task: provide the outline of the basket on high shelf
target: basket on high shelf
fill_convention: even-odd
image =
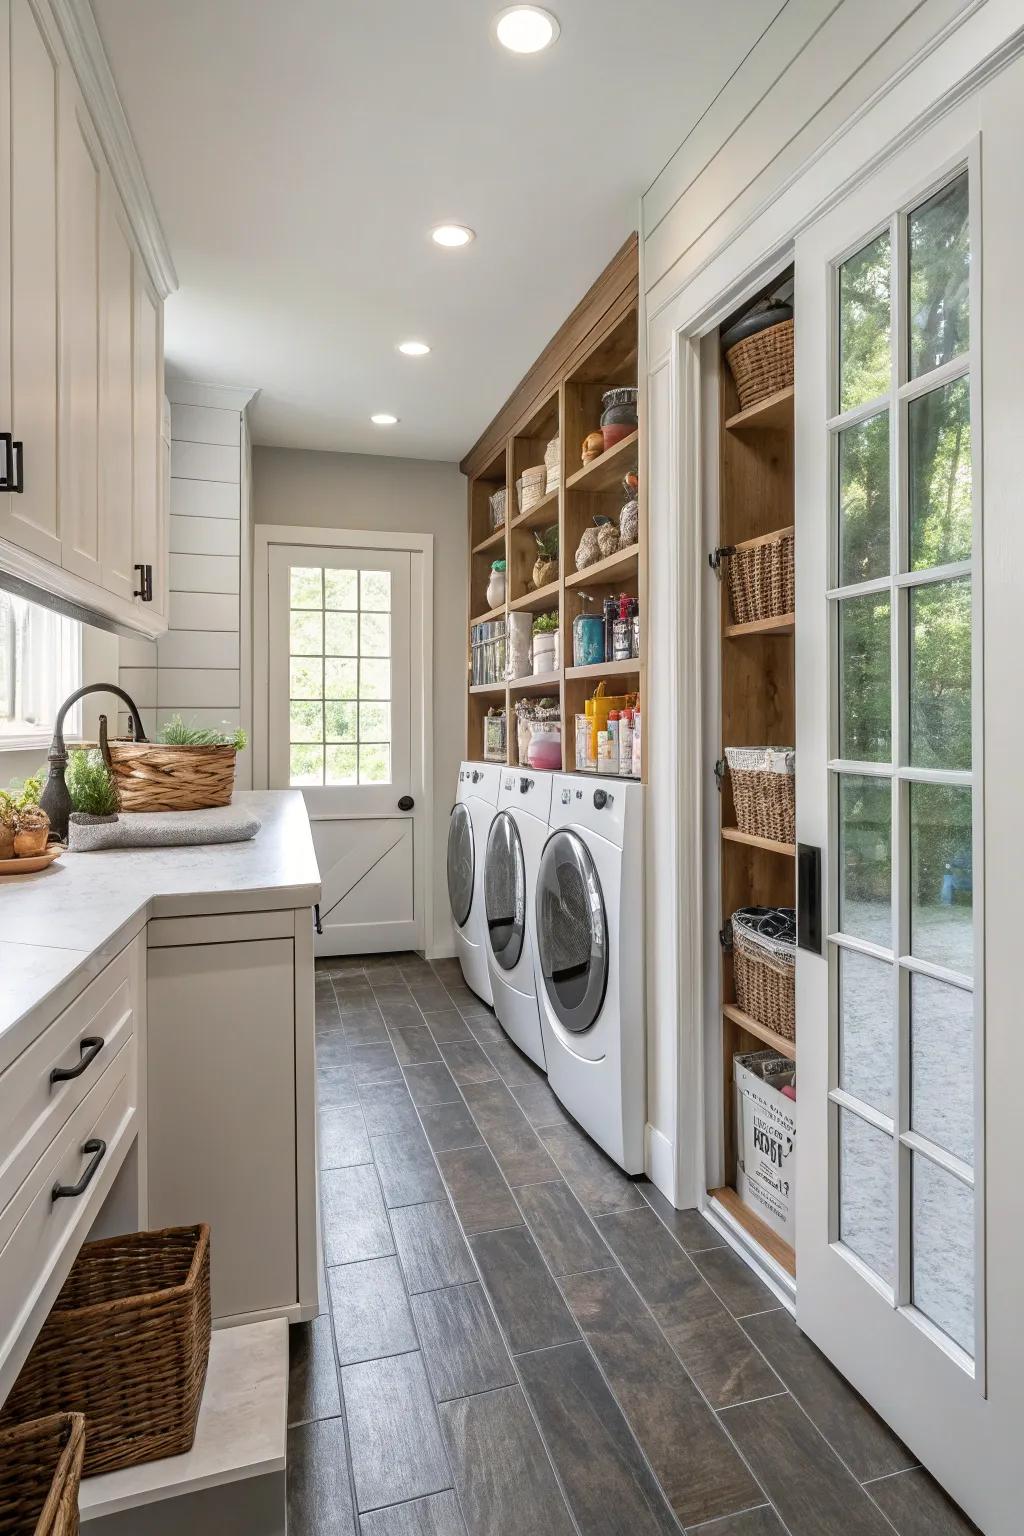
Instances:
[[[746,409],[794,384],[794,321],[790,318],[756,331],[729,347],[725,355],[736,385],[741,411]]]
[[[793,614],[795,607],[794,528],[789,528],[716,551],[718,569],[724,561],[733,624],[745,624]]]
[[[155,742],[107,738],[105,721],[101,719],[99,745],[103,758],[115,781],[121,810],[127,812],[189,811],[223,806],[231,802],[235,780],[236,749],[234,745],[180,745]]]
[[[58,1413],[16,1424],[0,1434],[0,1536],[76,1536],[79,1531],[78,1499],[85,1445],[85,1418],[79,1413]]]
[[[795,753],[792,748],[758,747],[725,747],[725,756],[730,775],[738,830],[748,835],[792,845],[796,837],[795,812]]]
[[[787,1040],[796,1040],[795,996],[796,923],[794,909],[777,907],[749,907],[734,912],[730,923],[736,996],[739,1008],[759,1023]]]
[[[85,1475],[95,1475],[184,1453],[192,1447],[207,1369],[211,1332],[209,1227],[201,1225],[122,1235],[83,1245],[2,1409],[0,1430],[23,1420],[65,1410],[84,1414],[86,1423]]]

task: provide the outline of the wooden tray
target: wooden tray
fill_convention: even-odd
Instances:
[[[66,850],[60,845],[51,845],[41,855],[0,859],[0,876],[25,874],[42,870],[56,860]]]

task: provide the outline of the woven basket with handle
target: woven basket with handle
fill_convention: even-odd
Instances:
[[[789,319],[759,331],[738,342],[727,350],[726,359],[736,384],[741,409],[745,410],[771,395],[794,384],[794,321]]]
[[[192,746],[107,738],[105,723],[101,716],[99,739],[100,750],[116,784],[121,810],[129,812],[188,811],[227,805],[231,802],[235,779],[236,748],[232,745]]]
[[[725,755],[729,770],[738,830],[746,834],[785,844],[795,843],[795,752],[788,748],[755,747],[751,748],[725,748]]]
[[[719,550],[725,564],[732,621],[738,625],[793,614],[795,607],[794,528],[787,529]]]
[[[87,1437],[84,1474],[93,1475],[184,1453],[192,1447],[207,1368],[211,1333],[209,1227],[200,1225],[118,1236],[83,1245],[0,1414],[0,1428],[63,1409],[85,1414]]]
[[[20,1423],[0,1433],[0,1536],[76,1536],[79,1531],[78,1498],[85,1446],[85,1419],[80,1413],[60,1413]]]
[[[731,922],[734,977],[738,1006],[762,1025],[788,1040],[796,1040],[795,1003],[795,912],[785,908],[745,908],[734,913]]]

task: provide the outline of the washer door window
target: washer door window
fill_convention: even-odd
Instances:
[[[469,918],[473,897],[475,862],[473,829],[471,816],[465,805],[457,804],[453,809],[450,820],[447,854],[447,877],[452,916],[457,927],[462,928]]]
[[[489,832],[485,858],[484,879],[484,895],[487,926],[491,949],[497,963],[506,971],[512,971],[519,962],[524,947],[526,922],[526,889],[525,864],[519,833],[512,816],[504,810],[494,818]]]
[[[603,897],[595,865],[583,841],[571,831],[556,831],[544,846],[538,878],[537,899],[538,951],[546,994],[558,1020],[572,1033],[581,1033],[592,1027],[601,1010],[608,978],[608,931]]]

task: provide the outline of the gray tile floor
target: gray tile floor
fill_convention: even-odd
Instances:
[[[962,1536],[973,1530],[898,1440],[802,1335],[789,1315],[696,1212],[675,1212],[650,1184],[623,1176],[567,1117],[538,1071],[503,1037],[492,1015],[463,984],[457,963],[401,955],[318,962],[316,993],[326,1311],[314,1322],[292,1329],[289,1452],[289,1536],[680,1536],[884,1536]]]

